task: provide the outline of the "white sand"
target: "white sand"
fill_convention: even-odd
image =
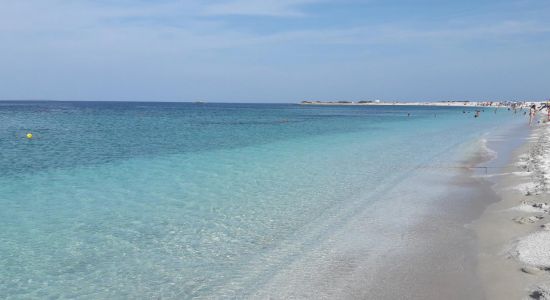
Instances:
[[[514,210],[531,213],[548,213],[548,212],[550,208],[548,204],[544,203],[530,203],[524,202],[518,206],[517,206],[510,209]]]
[[[527,204],[522,204],[518,206],[512,208],[512,210],[514,210],[531,213],[540,213],[544,211],[540,209]]]
[[[521,188],[534,189],[544,194],[549,193],[550,155],[550,126],[545,126],[537,131],[536,136],[538,140],[537,144],[531,149],[528,161],[532,166],[533,172],[533,181],[523,185]],[[546,230],[535,232],[521,239],[517,246],[517,254],[520,261],[526,264],[544,269],[550,268],[550,231],[548,231],[548,223],[541,227]],[[517,209],[527,212],[541,212],[548,213],[548,203],[542,203],[531,204],[523,202]],[[546,195],[543,199],[550,200]]]
[[[529,235],[520,240],[517,247],[518,255],[519,260],[526,264],[540,268],[545,269],[550,267],[550,231],[540,231]]]

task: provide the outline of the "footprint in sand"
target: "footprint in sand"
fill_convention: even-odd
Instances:
[[[545,218],[541,215],[535,215],[537,216],[523,217],[517,217],[512,220],[519,224],[523,224],[534,223]]]
[[[547,300],[550,300],[550,288],[542,286],[539,286],[533,291],[529,295],[527,299]]]

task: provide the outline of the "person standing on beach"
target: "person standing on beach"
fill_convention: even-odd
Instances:
[[[545,102],[547,103],[542,104],[540,108],[539,107],[539,111],[543,110],[545,107],[547,110],[547,121],[545,122],[550,122],[550,101]]]
[[[533,119],[535,118],[536,113],[537,109],[536,111],[536,106],[534,103],[532,106],[531,104],[529,115],[529,124],[531,127]]]

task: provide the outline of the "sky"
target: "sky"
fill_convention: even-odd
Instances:
[[[546,0],[337,0],[0,0],[0,100],[27,99],[78,100],[255,102],[297,102],[303,100],[374,100],[401,101],[550,99],[550,1]]]

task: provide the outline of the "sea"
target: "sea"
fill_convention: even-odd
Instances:
[[[428,244],[414,228],[450,200],[447,196],[454,176],[473,164],[468,162],[481,153],[489,157],[497,155],[485,145],[487,138],[505,131],[516,130],[527,123],[522,111],[490,108],[407,106],[324,106],[285,104],[178,103],[151,102],[1,101],[0,106],[0,299],[169,299],[324,298],[338,297],[350,281],[366,287],[377,278],[375,271],[398,252],[417,251]],[[475,110],[481,110],[480,118],[474,117]]]

